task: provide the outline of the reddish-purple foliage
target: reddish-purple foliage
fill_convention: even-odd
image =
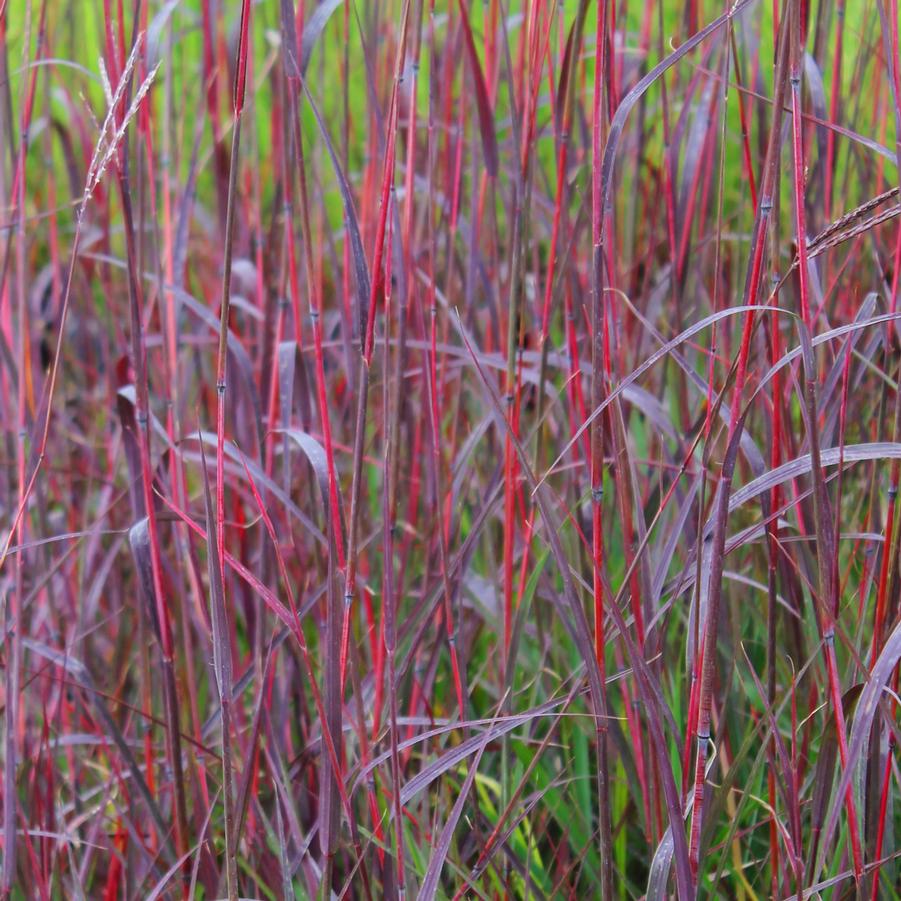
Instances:
[[[709,3],[280,0],[276,3],[155,0],[0,0],[0,596],[3,729],[0,897],[540,897],[896,897],[899,767],[901,376],[899,187],[901,92],[897,4],[860,0]]]

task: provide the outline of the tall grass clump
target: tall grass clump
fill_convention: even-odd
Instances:
[[[0,0],[0,899],[310,898],[888,899],[901,897],[901,509],[901,57],[898,3],[887,0],[648,0],[367,0]]]

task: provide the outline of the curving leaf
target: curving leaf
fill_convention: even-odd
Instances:
[[[343,0],[323,0],[315,9],[313,13],[306,21],[301,41],[299,60],[300,68],[300,77],[305,75],[313,50],[330,18],[337,8],[342,4]],[[282,0],[283,15],[286,2],[290,6],[290,0]],[[293,47],[296,61],[296,38]]]
[[[481,138],[483,148],[485,167],[489,176],[496,177],[498,170],[498,150],[494,124],[494,116],[489,97],[485,79],[474,41],[468,13],[464,0],[459,0],[459,6],[465,46],[473,77]]]

